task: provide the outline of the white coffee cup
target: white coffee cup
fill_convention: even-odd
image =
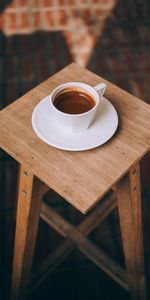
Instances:
[[[67,132],[74,133],[82,131],[87,130],[93,121],[97,110],[99,105],[101,105],[102,97],[105,91],[106,87],[105,83],[101,83],[93,87],[87,84],[78,82],[69,82],[64,84],[60,85],[53,90],[50,96],[50,107],[53,119],[53,121],[57,123],[56,125],[60,127],[62,130]],[[82,90],[85,94],[90,96],[94,101],[94,105],[91,109],[86,112],[81,113],[77,114],[68,113],[60,111],[54,104],[55,100],[58,95],[59,94],[66,90],[68,88],[73,91],[77,89]]]

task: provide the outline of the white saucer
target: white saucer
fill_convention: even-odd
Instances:
[[[118,124],[118,116],[116,111],[114,107],[107,99],[103,97],[102,103],[99,107],[94,120],[88,130],[81,132],[71,134],[64,131],[59,127],[53,121],[51,114],[49,102],[49,96],[45,97],[35,108],[32,115],[32,125],[35,132],[41,140],[42,140],[46,143],[57,148],[65,150],[74,151],[81,151],[91,149],[99,146],[103,144],[111,138],[114,134],[117,128]]]

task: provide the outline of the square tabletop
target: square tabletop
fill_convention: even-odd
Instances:
[[[11,104],[0,112],[0,147],[4,150],[20,163],[32,171],[31,172],[75,207],[83,213],[85,213],[89,210],[127,173],[131,166],[140,160],[150,149],[150,106],[137,98],[93,73],[73,63],[57,73]],[[80,81],[94,86],[102,81],[108,85],[104,96],[115,106],[119,116],[119,126],[117,131],[113,137],[108,142],[101,146],[91,150],[79,152],[80,151],[73,152],[60,150],[48,145],[38,138],[33,130],[31,122],[32,113],[35,107],[45,96],[49,95],[56,86],[68,81]]]

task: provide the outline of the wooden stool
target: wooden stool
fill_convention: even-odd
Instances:
[[[12,288],[11,299],[25,299],[29,288],[34,289],[41,279],[53,269],[76,247],[110,276],[121,286],[129,291],[132,300],[146,299],[146,292],[144,272],[143,245],[141,217],[140,181],[139,164],[140,160],[150,149],[150,106],[96,75],[72,63],[67,67],[53,76],[18,100],[10,105],[0,112],[0,147],[20,163],[19,191],[18,198],[15,244],[13,266]],[[58,85],[68,81],[79,81],[84,82],[94,86],[100,82],[106,82],[107,88],[105,96],[113,103],[119,113],[119,127],[117,132],[111,140],[104,145],[90,151],[74,152],[62,151],[49,146],[40,140],[33,131],[31,123],[31,118],[34,107],[40,100],[46,96]],[[121,229],[122,242],[125,259],[126,271],[99,249],[86,237],[112,210],[117,204]],[[57,248],[38,269],[35,277],[30,274],[40,216],[51,226],[66,238],[64,244]],[[49,188],[53,189],[71,204],[84,214],[88,212],[87,219],[76,229],[43,202],[41,197]],[[99,202],[95,210],[91,209]]]

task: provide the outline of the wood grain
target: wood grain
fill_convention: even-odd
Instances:
[[[76,245],[74,241],[69,238],[68,238],[56,249],[51,253],[49,255],[35,271],[33,275],[31,280],[29,292],[32,293],[32,291],[38,287],[45,279],[67,256],[75,247]],[[112,192],[103,198],[103,199],[97,206],[95,209],[90,212],[89,213],[86,218],[77,228],[80,232],[81,232],[86,236],[104,220],[107,216],[116,206],[117,205],[116,196],[114,192]],[[60,219],[57,219],[54,221],[50,218],[47,219],[47,216],[41,212],[41,217],[48,222],[49,226],[50,224],[55,230],[59,229],[58,230],[60,234],[60,226],[58,226],[57,221],[59,222]]]
[[[117,189],[118,207],[122,238],[122,243],[124,251],[125,260],[130,294],[132,300],[146,300],[146,287],[144,271],[144,265],[143,242],[142,230],[141,209],[141,200],[140,181],[139,164],[135,164],[130,170],[129,177],[128,175],[121,181],[117,185]]]
[[[0,139],[0,147],[22,164],[28,167],[32,173],[42,180],[47,185],[58,193],[81,212],[85,213],[93,207],[97,202],[105,194],[118,182],[134,163],[139,161],[150,149],[150,106],[135,97],[115,86],[98,76],[80,67],[75,64],[71,64],[16,101],[0,112],[0,128],[1,132]],[[79,81],[78,80],[94,86],[100,82],[105,82],[107,85],[105,96],[111,101],[118,111],[120,121],[118,131],[112,139],[104,145],[93,150],[73,153],[68,151],[62,151],[47,145],[38,138],[32,129],[31,120],[32,113],[37,103],[51,92],[57,85],[70,81]]]
[[[51,253],[48,256],[37,269],[35,273],[32,275],[31,280],[28,291],[31,294],[45,279],[66,257],[70,254],[75,247],[75,243],[71,240],[70,239],[66,239],[65,242],[64,242],[60,245]]]
[[[50,225],[62,235],[68,238],[74,242],[79,250],[87,257],[91,260],[100,268],[122,287],[127,290],[128,290],[128,286],[127,281],[125,270],[116,262],[113,260],[100,249],[95,246],[88,238],[86,238],[82,232],[74,227],[65,220],[56,212],[51,208],[49,207],[44,203],[42,203],[42,218]]]
[[[16,229],[15,238],[14,256],[13,263],[12,285],[11,294],[11,300],[20,299],[26,299],[27,288],[29,283],[30,278],[30,274],[34,252],[35,245],[40,213],[42,196],[43,194],[43,184],[27,169],[22,166],[20,170],[20,176],[19,189],[17,211]]]

